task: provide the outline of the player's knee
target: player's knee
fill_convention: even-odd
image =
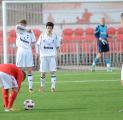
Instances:
[[[45,77],[45,73],[41,73],[41,78],[44,79]]]
[[[32,68],[28,68],[28,74],[32,74]]]
[[[98,53],[97,57],[100,58],[101,57],[101,53]]]
[[[56,76],[55,72],[51,72],[51,76]]]
[[[17,94],[19,90],[16,86],[14,89],[13,87],[13,92],[14,90]]]

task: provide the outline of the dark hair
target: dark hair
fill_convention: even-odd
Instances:
[[[121,13],[121,17],[123,17],[123,13]]]
[[[54,28],[54,23],[50,22],[47,22],[46,24],[46,28],[48,26],[52,26],[50,27]]]
[[[23,74],[23,82],[25,80],[26,76],[26,72],[22,70]]]
[[[22,21],[21,19],[19,23],[26,24],[27,24],[27,22],[24,18]]]

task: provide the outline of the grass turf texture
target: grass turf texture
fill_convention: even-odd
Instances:
[[[108,73],[104,71],[98,71],[94,72],[57,72],[57,92],[53,93],[50,92],[50,76],[48,73],[46,79],[46,85],[45,92],[43,93],[38,92],[39,87],[40,85],[39,81],[40,77],[39,73],[35,72],[34,75],[34,92],[31,94],[29,94],[28,89],[28,84],[26,79],[22,85],[22,86],[19,94],[14,105],[15,112],[12,112],[6,113],[2,107],[2,100],[0,100],[0,120],[14,120],[12,119],[19,120],[122,120],[123,118],[123,112],[119,112],[119,110],[123,109],[123,88],[120,84],[120,71],[114,71],[110,73]],[[24,110],[23,105],[23,101],[26,99],[30,99],[34,100],[36,105],[35,109],[31,110]]]

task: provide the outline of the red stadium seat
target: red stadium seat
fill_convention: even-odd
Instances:
[[[121,28],[118,28],[117,33],[117,40],[119,41],[123,41],[123,27],[119,27]]]
[[[0,37],[0,45],[4,44],[3,43],[3,39],[4,38]]]
[[[90,54],[92,51],[92,43],[90,42],[82,42],[80,46],[80,51],[81,49],[82,53],[86,54]]]
[[[113,36],[116,34],[116,29],[113,27],[109,27],[108,30],[108,35]],[[113,41],[113,38],[109,37],[108,36],[108,41]]]
[[[41,33],[42,32],[38,29],[33,29],[34,34],[35,34],[36,39],[37,41],[39,37]]]
[[[8,54],[11,56],[15,55],[16,51],[14,47],[11,45],[8,47]]]
[[[91,41],[95,40],[95,36],[93,34],[91,35],[87,35],[85,36],[85,40],[88,41],[93,42]]]
[[[121,28],[118,28],[117,32],[119,33],[117,34],[123,34],[123,27],[119,27]]]
[[[14,30],[10,30],[8,33],[9,37],[15,37],[16,39],[16,31]]]
[[[70,43],[69,50],[70,53],[72,54],[76,54],[77,50],[77,44],[75,42],[71,42],[73,43]],[[78,43],[78,45],[79,45],[79,44]]]
[[[108,34],[111,35],[115,35],[116,31],[117,30],[113,27],[109,27],[108,30]]]
[[[119,41],[123,41],[123,34],[118,34],[117,37],[118,42]]]
[[[116,51],[114,47],[114,41],[109,41],[109,45],[110,51],[111,53],[115,53]]]
[[[94,29],[89,27],[89,28],[86,29],[85,32],[88,36],[90,33],[90,35],[94,34]]]
[[[92,49],[94,54],[96,54],[98,50],[97,46],[97,42],[96,40],[93,44],[92,42]]]
[[[90,41],[91,41],[95,40],[94,31],[94,29],[92,28],[87,28],[85,31],[85,40]]]
[[[66,44],[64,42],[60,47],[60,49],[61,53],[66,54],[68,53],[68,49]]]
[[[10,37],[8,38],[9,44],[12,44],[16,42],[16,37]]]
[[[3,37],[3,32],[4,31],[0,30],[0,37]]]
[[[71,28],[67,28],[63,30],[63,41],[69,41],[73,40],[73,30]]]
[[[3,56],[3,45],[0,44],[0,56]]]
[[[12,44],[16,42],[16,31],[14,30],[10,30],[8,33],[8,40],[10,44]]]
[[[78,41],[84,40],[84,30],[81,28],[76,28],[74,31],[74,36],[73,40]]]
[[[117,52],[123,53],[123,41],[117,41]]]

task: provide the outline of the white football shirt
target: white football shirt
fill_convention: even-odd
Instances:
[[[33,32],[28,32],[26,27],[25,27],[21,25],[17,25],[16,28],[16,36],[17,34],[16,42],[16,46],[19,47],[26,48],[27,49],[31,49],[31,44],[34,42],[36,42],[36,40],[35,36]]]
[[[48,36],[47,33],[42,33],[39,37],[38,41],[37,42],[38,51],[41,57],[46,56],[55,56],[57,51],[56,50],[60,45],[60,41],[57,36],[57,35],[53,33],[52,36]]]

